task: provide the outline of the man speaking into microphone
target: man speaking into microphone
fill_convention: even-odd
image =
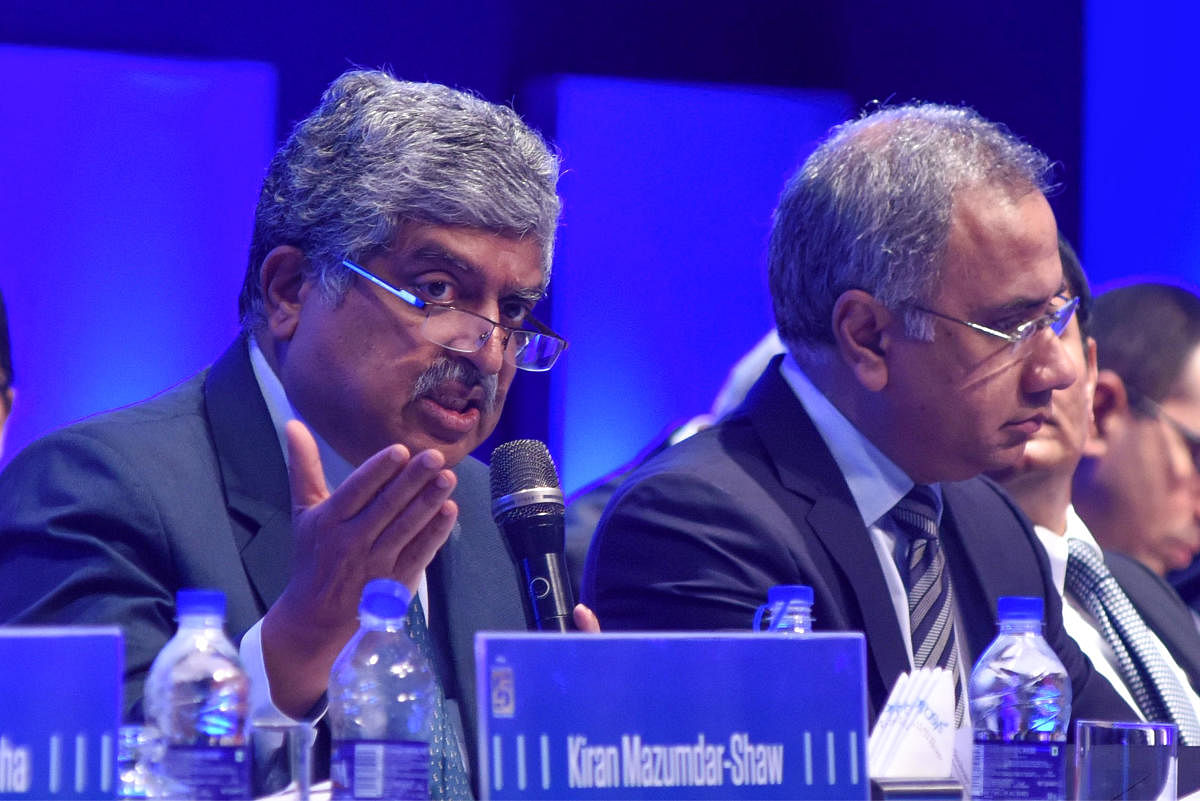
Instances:
[[[228,599],[228,626],[250,671],[259,673],[257,704],[299,719],[317,714],[333,660],[355,630],[358,599],[367,580],[388,576],[409,585],[430,633],[425,646],[448,701],[462,710],[453,717],[460,748],[434,754],[433,797],[462,796],[476,730],[473,636],[477,629],[525,629],[520,584],[503,540],[490,516],[487,469],[468,455],[493,430],[517,370],[550,370],[567,342],[533,318],[532,309],[547,289],[560,204],[555,190],[560,166],[541,138],[508,109],[438,85],[401,82],[380,71],[351,71],[338,78],[274,156],[262,188],[239,307],[244,331],[208,370],[149,401],[68,427],[27,447],[0,476],[0,623],[119,623],[126,634],[126,714],[140,717],[143,682],[152,659],[174,631],[174,592],[189,585],[223,589]]]

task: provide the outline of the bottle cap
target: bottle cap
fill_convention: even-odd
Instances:
[[[395,619],[405,617],[412,593],[402,584],[391,579],[381,578],[368,582],[364,588],[359,608],[360,612],[384,619]]]
[[[794,600],[812,606],[814,596],[812,588],[806,585],[774,585],[768,589],[767,598],[768,605],[783,604]]]
[[[176,613],[178,618],[187,615],[202,615],[219,616],[224,618],[226,609],[226,598],[224,592],[219,590],[187,588],[177,591],[176,598]]]
[[[1006,596],[998,598],[997,610],[999,620],[1023,620],[1043,623],[1044,602],[1041,597]]]

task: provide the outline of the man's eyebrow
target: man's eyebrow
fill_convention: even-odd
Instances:
[[[1040,309],[1057,297],[1069,295],[1070,290],[1065,280],[1054,293],[1046,297],[1040,298],[1017,297],[995,308],[994,312],[999,315],[1003,314],[1030,311]]]
[[[446,249],[430,242],[419,247],[410,254],[410,258],[414,261],[439,263],[443,267],[456,269],[461,272],[474,275],[480,273],[480,268],[471,262]]]
[[[453,269],[468,275],[479,275],[482,271],[480,267],[445,248],[433,243],[427,243],[414,250],[409,256],[412,261],[429,263],[431,262],[444,269]],[[505,294],[533,305],[542,300],[546,295],[546,289],[544,283],[531,287],[520,287],[514,288]]]
[[[536,286],[538,287],[518,288],[513,290],[509,295],[533,305],[545,298],[546,292],[544,286]]]

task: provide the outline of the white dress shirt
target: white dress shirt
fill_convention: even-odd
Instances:
[[[811,381],[789,353],[780,364],[782,374],[809,416],[841,471],[875,548],[896,614],[896,619],[908,652],[910,670],[913,664],[908,595],[903,578],[907,565],[909,538],[887,514],[913,487],[914,483],[905,473],[855,428],[852,424]],[[956,680],[965,699],[971,666],[963,637],[956,636],[959,655],[959,668]],[[941,508],[940,485],[931,485],[937,496],[939,512]],[[960,728],[970,729],[969,707]],[[955,608],[956,625],[960,616]]]
[[[250,679],[250,701],[251,719],[269,718],[283,720],[293,720],[275,706],[271,698],[269,683],[262,654],[260,618],[244,635],[239,646],[240,660]],[[285,463],[289,460],[285,431],[285,424],[292,419],[302,420],[291,405],[280,381],[266,360],[254,337],[248,338],[251,365],[277,434]],[[309,427],[317,444],[327,486],[331,489],[335,488],[353,472],[353,467]],[[418,594],[428,622],[430,615],[426,578],[422,573]]]
[[[1063,598],[1063,620],[1067,633],[1075,640],[1094,667],[1114,688],[1141,719],[1145,719],[1121,675],[1116,655],[1091,614],[1079,601],[1065,591],[1065,577],[1069,552],[1068,539],[1076,539],[1084,542],[1101,554],[1101,549],[1084,522],[1076,513],[1072,505],[1067,508],[1066,535],[1059,535],[1044,526],[1035,526],[1035,530],[1046,551],[1056,587]],[[1154,645],[1178,678],[1193,708],[1200,718],[1200,698],[1193,689],[1188,677],[1155,633],[1150,630]]]

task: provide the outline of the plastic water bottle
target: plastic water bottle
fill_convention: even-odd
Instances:
[[[969,684],[970,711],[974,728],[972,791],[973,799],[1065,799],[1066,741],[1071,709],[1070,680],[1060,660],[1043,637],[1043,600],[1039,597],[1001,597],[998,602],[998,636],[982,654],[972,672]]]
[[[239,662],[237,651],[224,632],[225,595],[215,590],[187,589],[178,591],[176,601],[178,631],[154,659],[145,688],[147,715],[159,732],[165,747],[161,765],[169,797],[193,799],[250,799],[250,762],[245,741],[249,699],[249,681]]]
[[[411,593],[402,584],[388,579],[375,579],[365,586],[359,608],[360,628],[333,663],[328,692],[328,717],[332,739],[331,769],[332,799],[386,798],[400,801],[429,798],[430,746],[433,713],[437,689],[433,673],[404,628]]]
[[[812,632],[813,589],[805,585],[775,585],[768,589],[767,603],[759,607],[755,615],[753,629],[792,634],[807,634]]]

